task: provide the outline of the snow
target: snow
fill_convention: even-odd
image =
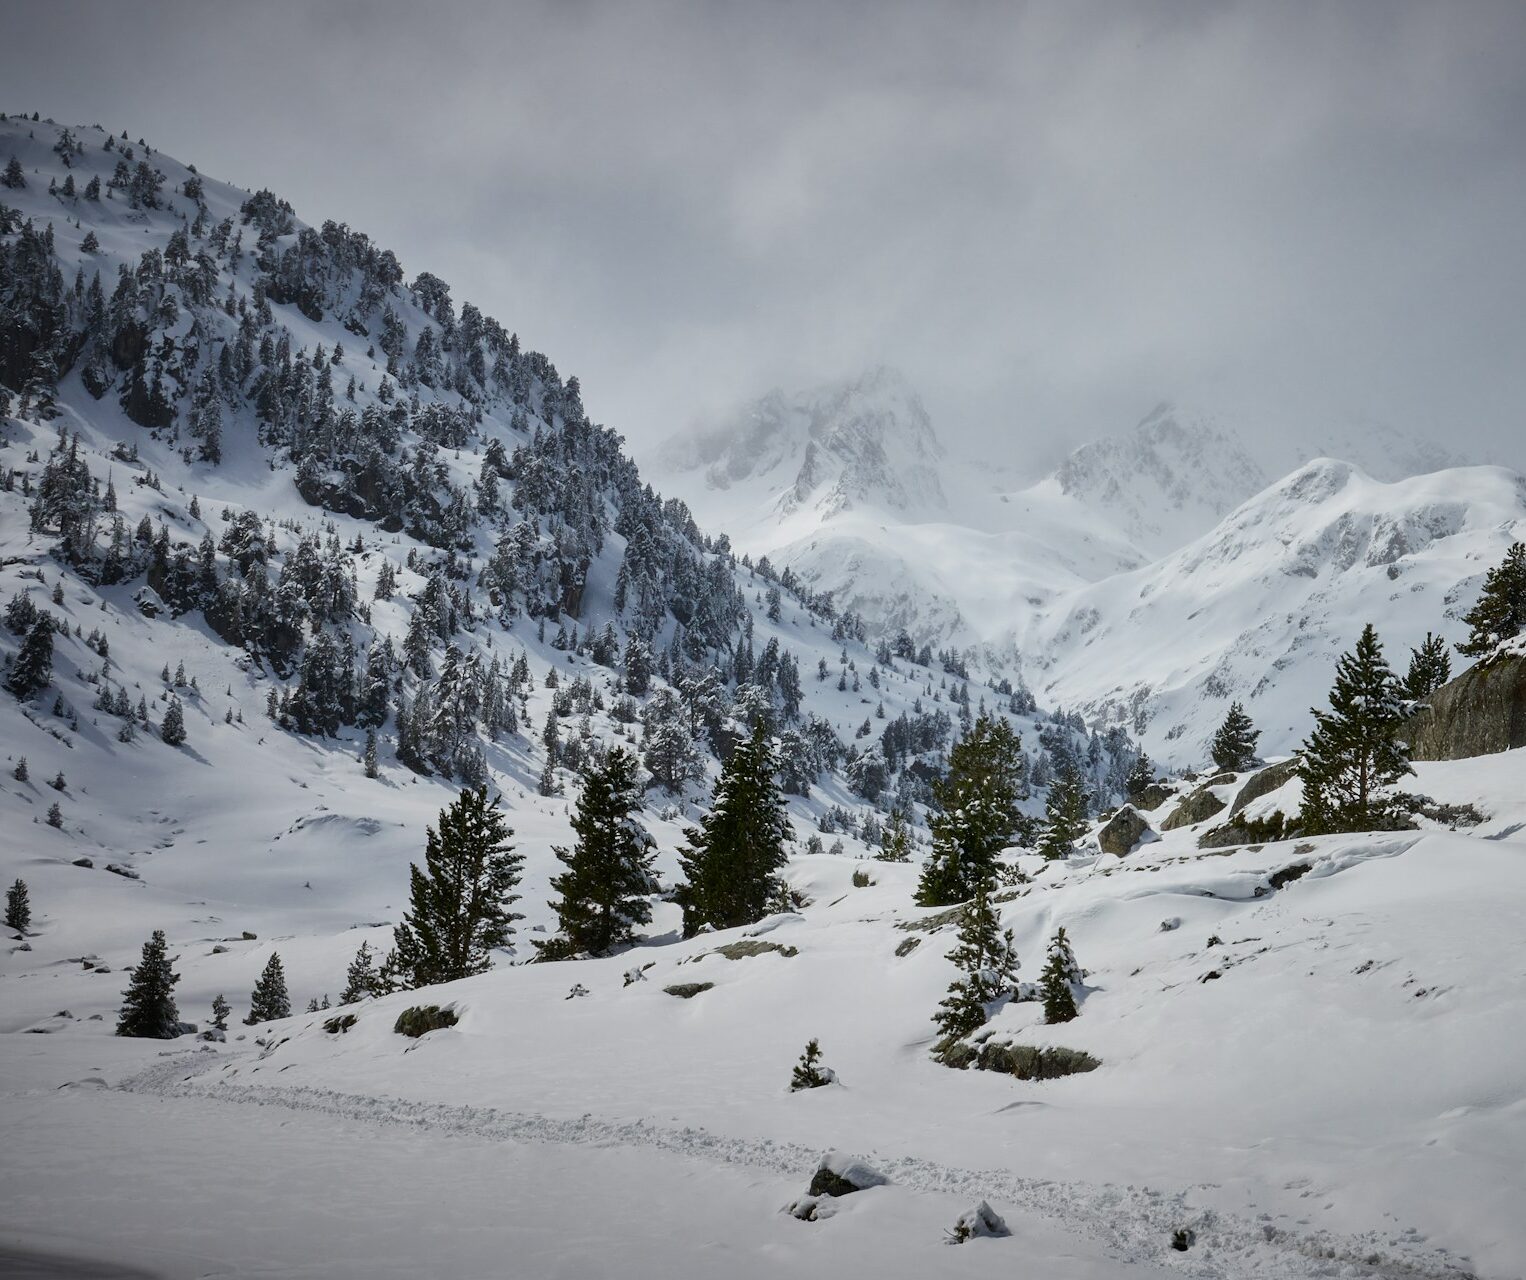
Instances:
[[[536,795],[540,748],[523,737],[493,745],[487,759],[527,861],[518,938],[487,975],[359,1004],[349,1031],[325,1031],[332,1012],[243,1027],[248,992],[273,951],[281,952],[296,1006],[338,989],[361,941],[385,952],[429,824],[454,788],[384,762],[379,780],[364,778],[357,732],[326,742],[280,732],[263,715],[270,680],[193,618],[144,617],[134,584],[97,589],[60,570],[28,528],[21,494],[0,493],[0,596],[64,583],[63,615],[109,637],[116,679],[152,698],[162,664],[183,659],[201,692],[185,698],[188,743],[117,742],[113,720],[89,712],[95,655],[60,637],[54,675],[81,728],[0,694],[0,881],[27,879],[35,912],[30,937],[0,947],[0,1271],[27,1254],[105,1261],[153,1275],[686,1277],[799,1275],[1127,1277],[1518,1277],[1526,1272],[1526,1090],[1519,1064],[1526,1049],[1526,752],[1419,767],[1408,788],[1484,811],[1483,825],[1198,851],[1193,830],[1172,831],[1123,858],[1088,851],[1057,865],[1017,856],[1029,879],[996,904],[1030,973],[1061,925],[1088,975],[1080,1018],[1053,1029],[1031,1001],[1004,1006],[989,1031],[1015,1043],[1081,1049],[1102,1060],[1095,1072],[1039,1083],[935,1064],[931,1017],[952,978],[953,923],[911,904],[918,866],[874,863],[869,887],[852,884],[868,848],[845,836],[846,857],[797,852],[785,874],[808,903],[744,930],[680,940],[677,909],[660,902],[648,939],[608,959],[528,965],[529,940],[551,928],[552,845],[568,843],[568,798]],[[1315,463],[1242,505],[1211,532],[1151,564],[1054,480],[1027,490],[1012,525],[890,520],[845,459],[822,492],[854,499],[820,527],[863,537],[858,577],[951,604],[950,626],[1000,616],[1053,699],[1100,712],[1143,706],[1152,754],[1196,756],[1222,705],[1202,692],[1219,664],[1240,693],[1290,659],[1250,701],[1271,753],[1301,731],[1353,616],[1375,619],[1395,658],[1428,627],[1452,635],[1458,604],[1522,519],[1519,477],[1484,467],[1383,484],[1342,463]],[[192,465],[73,388],[61,408],[98,474],[118,439],[138,440],[162,494],[114,473],[126,515],[159,514],[190,539],[247,507],[281,518],[281,553],[328,520],[342,540],[366,536],[362,597],[386,556],[411,590],[407,539],[307,507],[231,422],[223,467]],[[774,625],[743,571],[759,649],[773,636],[800,654],[808,705],[849,737],[882,697],[891,717],[937,682],[912,666],[855,695],[813,675],[843,647],[790,603]],[[126,973],[153,928],[168,933],[182,1019],[203,1025],[218,992],[235,1005],[226,1041],[127,1042],[111,1034]],[[541,643],[525,624],[462,638],[484,654],[526,652],[534,680],[528,723],[545,721],[549,669],[607,682],[611,674]],[[887,1179],[811,1223],[781,1213],[830,1151]],[[117,205],[95,210],[107,267],[176,223]],[[645,812],[667,884],[707,786]],[[843,1084],[790,1094],[789,1069],[813,1036]],[[392,1032],[398,1013],[419,1002],[453,1006],[459,1023],[412,1040]],[[984,1201],[1013,1233],[947,1250],[950,1226]],[[7,422],[0,466],[50,448],[55,429]],[[831,804],[857,805],[834,778],[790,809],[801,838]],[[49,126],[8,124],[29,171],[50,162]],[[746,936],[791,949],[729,959],[710,953]],[[243,193],[205,179],[214,212],[237,207]],[[398,601],[373,606],[379,624],[399,635],[405,612]],[[5,200],[46,212],[46,180]],[[1296,782],[1254,805],[1251,817],[1296,800]],[[900,414],[906,396],[887,382],[870,399]],[[714,985],[687,1000],[663,989],[699,977]],[[67,262],[83,236],[54,216]],[[1310,872],[1274,891],[1269,878],[1299,862]],[[307,326],[302,340],[333,344],[333,325]],[[738,514],[753,491],[742,476],[729,492]],[[595,715],[592,730],[611,741],[624,727]],[[39,820],[57,800],[64,828]],[[848,646],[865,674],[871,650]]]

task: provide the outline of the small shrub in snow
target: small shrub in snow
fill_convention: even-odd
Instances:
[[[811,1038],[808,1042],[798,1062],[793,1068],[790,1088],[792,1092],[822,1087],[836,1082],[836,1075],[832,1069],[821,1065],[821,1051],[817,1038]]]
[[[431,1031],[456,1025],[459,1019],[453,1008],[433,1005],[409,1007],[400,1014],[394,1026],[394,1032],[412,1038],[419,1038]]]
[[[948,1243],[959,1244],[977,1238],[994,1238],[1010,1236],[1010,1231],[1005,1222],[984,1200],[961,1215],[948,1237]]]
[[[852,874],[852,886],[858,888],[870,887],[872,882],[867,872],[862,870],[855,870]]]

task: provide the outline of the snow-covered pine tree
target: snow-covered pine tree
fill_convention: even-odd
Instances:
[[[822,1054],[818,1039],[813,1037],[808,1042],[799,1060],[792,1070],[790,1091],[794,1092],[822,1087],[834,1083],[836,1079],[835,1072],[821,1064]]]
[[[1385,660],[1373,625],[1366,624],[1354,650],[1338,658],[1329,711],[1313,710],[1316,726],[1304,744],[1298,772],[1305,786],[1300,825],[1306,834],[1393,829],[1400,817],[1391,794],[1393,783],[1411,772],[1407,745],[1400,736],[1407,715],[1399,683]]]
[[[1155,767],[1147,754],[1142,751],[1125,778],[1125,793],[1130,802],[1138,802],[1143,796],[1146,790],[1155,783]]]
[[[1051,786],[1046,802],[1046,812],[1037,849],[1045,857],[1052,860],[1067,857],[1073,850],[1076,841],[1084,834],[1087,827],[1087,794],[1080,772],[1073,766],[1067,766]]]
[[[1040,977],[1039,994],[1044,1006],[1046,1023],[1053,1025],[1073,1020],[1079,1013],[1075,997],[1075,988],[1082,982],[1082,974],[1062,925],[1050,940],[1046,963]]]
[[[764,917],[779,901],[782,884],[777,874],[787,860],[786,847],[793,837],[777,778],[777,767],[771,738],[762,722],[737,745],[715,785],[712,806],[698,827],[686,830],[687,848],[680,851],[680,861],[687,881],[674,894],[683,911],[685,936],[691,936],[705,926],[721,929],[752,923]]]
[[[1459,653],[1474,657],[1484,657],[1505,640],[1512,639],[1526,629],[1526,543],[1516,542],[1509,548],[1500,565],[1487,571],[1477,604],[1462,618],[1471,630],[1468,639],[1457,646]]]
[[[1255,745],[1260,735],[1242,704],[1237,700],[1232,703],[1211,744],[1211,755],[1217,769],[1222,772],[1244,772],[1256,762]]]
[[[117,1036],[169,1039],[178,1036],[178,1010],[173,994],[173,987],[179,980],[167,955],[167,942],[164,930],[156,930],[143,945],[140,963],[129,973],[129,986],[123,993],[123,1002],[116,1030]]]
[[[964,1039],[987,1023],[992,1003],[1009,995],[1015,984],[1018,964],[1011,930],[1003,930],[985,887],[981,886],[963,911],[956,944],[947,956],[959,969],[962,975],[952,983],[934,1018],[940,1033],[939,1052],[956,1041]]]
[[[394,931],[394,948],[385,965],[386,974],[412,988],[468,977],[491,968],[491,950],[506,945],[514,932],[512,923],[522,917],[508,909],[519,897],[512,891],[520,880],[523,857],[507,843],[512,834],[496,797],[490,798],[486,787],[464,790],[455,802],[440,811],[438,826],[427,829],[424,869],[411,866],[411,907]]]
[[[898,808],[891,815],[882,835],[881,848],[875,858],[886,862],[906,863],[911,860],[911,836],[909,827],[902,812]]]
[[[384,992],[385,988],[383,981],[375,966],[372,950],[367,942],[362,942],[347,969],[345,985],[338,1000],[341,1005],[347,1005]]]
[[[1444,639],[1428,631],[1425,638],[1418,648],[1412,649],[1408,671],[1403,684],[1404,696],[1413,701],[1419,701],[1427,698],[1451,678],[1450,658]]]
[[[231,1008],[223,993],[218,993],[212,1001],[211,1010],[212,1015],[211,1026],[218,1031],[227,1031],[227,1018],[231,1012]]]
[[[367,728],[362,757],[363,769],[366,779],[376,779],[379,775],[379,768],[377,754],[377,736],[374,728]]]
[[[26,701],[47,687],[52,680],[53,630],[51,621],[45,616],[37,619],[31,626],[7,677],[7,687],[20,701]]]
[[[161,724],[160,738],[167,745],[174,747],[181,745],[187,740],[182,705],[177,697],[170,695]]]
[[[31,910],[28,886],[18,877],[7,890],[4,923],[6,928],[24,934],[31,925]]]
[[[578,838],[572,848],[553,847],[553,852],[568,868],[549,881],[559,898],[549,904],[558,916],[560,939],[570,952],[601,954],[632,939],[635,927],[650,922],[652,909],[646,897],[654,890],[652,866],[656,842],[635,817],[642,805],[636,758],[623,748],[615,748],[588,773],[570,823]]]
[[[921,905],[936,906],[966,901],[995,881],[998,854],[1012,842],[1025,825],[1018,803],[1024,791],[1024,765],[1018,737],[1005,719],[981,716],[951,750],[948,772],[933,788],[938,810],[931,819],[932,851],[921,873],[916,899]]]
[[[291,1011],[290,1000],[282,963],[278,952],[273,951],[251,994],[250,1011],[244,1022],[246,1026],[288,1017]]]

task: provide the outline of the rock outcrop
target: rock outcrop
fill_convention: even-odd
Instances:
[[[1409,721],[1406,731],[1414,760],[1454,760],[1496,753],[1526,745],[1526,655],[1507,655],[1475,665],[1435,691]]]
[[[1099,846],[1103,852],[1123,856],[1133,850],[1146,835],[1153,833],[1147,821],[1130,805],[1124,805],[1101,829],[1098,834]]]
[[[1250,777],[1236,795],[1230,808],[1229,817],[1233,817],[1243,810],[1252,801],[1279,789],[1296,775],[1300,758],[1295,757],[1267,766]]]
[[[1224,809],[1225,803],[1205,787],[1199,787],[1183,799],[1161,825],[1163,831],[1173,830],[1203,821]]]

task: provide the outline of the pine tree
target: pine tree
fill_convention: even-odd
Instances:
[[[1411,658],[1403,689],[1405,697],[1414,702],[1427,698],[1451,678],[1450,657],[1445,644],[1441,637],[1428,632],[1420,647],[1411,650]]]
[[[1037,850],[1045,857],[1052,860],[1067,857],[1073,850],[1075,843],[1087,830],[1087,795],[1079,772],[1072,766],[1068,766],[1051,786],[1046,802],[1046,813]]]
[[[31,924],[31,910],[28,887],[24,881],[17,878],[7,891],[4,923],[6,928],[24,934]]]
[[[384,992],[385,986],[375,966],[372,952],[368,943],[363,942],[347,969],[345,986],[339,998],[340,1005],[347,1005]]]
[[[1141,752],[1125,779],[1125,793],[1130,802],[1138,802],[1143,796],[1146,790],[1155,784],[1155,766],[1146,753]]]
[[[212,1017],[210,1026],[219,1031],[227,1031],[227,1018],[231,1012],[231,1007],[221,992],[214,997],[211,1007]]]
[[[364,776],[370,779],[376,779],[379,775],[379,769],[377,755],[377,738],[375,728],[367,729],[363,757]]]
[[[175,747],[184,743],[186,739],[182,703],[172,695],[168,701],[161,725],[160,735],[163,742],[167,745]]]
[[[1079,1013],[1075,998],[1075,987],[1081,983],[1082,975],[1064,930],[1061,926],[1050,940],[1046,963],[1040,977],[1039,994],[1044,1006],[1046,1023],[1053,1025],[1073,1020]]]
[[[948,772],[933,788],[938,808],[931,819],[932,852],[922,871],[916,898],[921,905],[934,906],[966,901],[995,881],[998,854],[1011,844],[1024,823],[1018,805],[1025,783],[1019,739],[1005,719],[981,716],[951,750]]]
[[[1470,628],[1469,639],[1457,646],[1459,652],[1468,656],[1485,657],[1501,643],[1518,635],[1526,628],[1526,543],[1516,542],[1508,550],[1500,565],[1488,571],[1477,603],[1462,619]]]
[[[705,926],[721,929],[752,923],[764,917],[778,903],[783,885],[776,873],[784,866],[792,833],[777,779],[777,767],[772,741],[761,721],[749,737],[737,745],[715,785],[712,806],[698,827],[685,831],[688,847],[679,853],[686,881],[674,895],[683,910],[685,936],[691,936]]]
[[[464,790],[454,803],[441,810],[438,825],[427,830],[424,870],[411,866],[411,906],[394,932],[394,951],[385,966],[411,988],[452,981],[489,970],[492,950],[507,944],[513,933],[512,922],[522,917],[508,909],[519,898],[512,891],[520,880],[523,857],[507,843],[512,834],[496,797],[490,799],[486,787]]]
[[[952,983],[934,1018],[941,1034],[940,1047],[965,1038],[987,1022],[991,1003],[1010,994],[1014,986],[1017,963],[1011,930],[1003,930],[985,888],[981,887],[963,912],[956,945],[946,957],[958,967],[963,975]]]
[[[561,897],[550,904],[557,914],[560,934],[572,951],[601,954],[632,939],[635,926],[650,922],[651,908],[646,896],[653,891],[652,863],[656,842],[634,818],[642,806],[635,757],[620,747],[610,751],[603,764],[589,771],[570,824],[578,837],[571,850],[553,846],[553,851],[568,869],[550,879],[551,888]]]
[[[892,814],[883,834],[880,852],[875,856],[878,860],[900,863],[908,863],[911,859],[911,834],[904,815],[897,809]]]
[[[793,1092],[822,1087],[835,1082],[835,1074],[832,1070],[821,1065],[822,1052],[817,1038],[812,1038],[808,1042],[797,1064],[793,1067],[789,1091]]]
[[[18,759],[13,771],[13,778],[19,782],[27,782],[29,778],[29,768],[26,756],[21,756]]]
[[[1236,700],[1232,704],[1212,743],[1211,754],[1217,769],[1222,772],[1243,772],[1255,764],[1255,744],[1260,735],[1240,702]]]
[[[58,802],[53,802],[47,811],[46,820],[48,826],[61,829],[63,825],[63,818],[61,806]]]
[[[8,689],[20,700],[25,701],[45,689],[51,681],[53,648],[52,625],[47,617],[41,617],[31,625],[6,681]]]
[[[1413,772],[1409,764],[1407,744],[1399,738],[1407,716],[1399,684],[1385,660],[1373,626],[1366,625],[1353,652],[1339,657],[1328,711],[1313,710],[1316,726],[1304,746],[1298,771],[1305,789],[1300,823],[1305,834],[1392,829],[1400,818],[1389,790],[1398,779]]]
[[[250,1013],[244,1020],[246,1026],[289,1017],[291,1010],[290,1001],[283,966],[278,952],[273,952],[251,994]]]
[[[167,944],[165,932],[157,929],[143,946],[140,963],[129,974],[129,986],[123,993],[123,1004],[116,1029],[117,1036],[169,1039],[179,1035],[178,1011],[172,988],[180,981],[167,955]]]

